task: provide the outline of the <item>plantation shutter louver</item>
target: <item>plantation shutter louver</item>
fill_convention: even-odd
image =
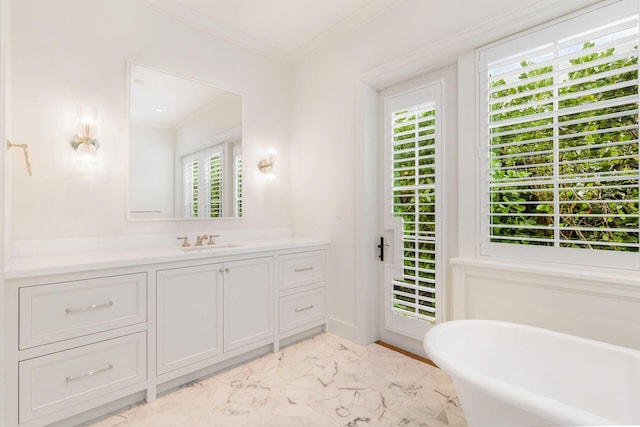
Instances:
[[[399,111],[391,112],[392,154],[391,178],[392,182],[392,214],[403,219],[402,243],[403,247],[403,275],[392,280],[391,295],[391,310],[400,315],[435,323],[436,305],[436,143],[437,138],[436,125],[436,106],[432,101]]]
[[[638,253],[640,245],[638,189],[640,185],[638,162],[638,48],[639,44],[637,2],[624,1],[598,9],[481,51],[479,57],[483,132],[480,138],[484,160],[483,173],[483,214],[484,252],[496,244],[518,250],[515,245]]]

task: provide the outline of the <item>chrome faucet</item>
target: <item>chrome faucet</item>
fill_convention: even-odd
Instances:
[[[201,246],[203,245],[205,240],[210,237],[207,235],[203,235],[201,236],[197,236],[195,246]]]

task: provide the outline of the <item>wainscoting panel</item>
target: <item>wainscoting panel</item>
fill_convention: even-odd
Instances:
[[[454,273],[453,288],[453,319],[491,319],[517,322],[546,328],[619,345],[640,349],[640,279],[638,272],[602,271],[580,269],[571,267],[557,268],[541,265],[518,264],[511,262],[499,262],[474,259],[459,258],[452,261]]]

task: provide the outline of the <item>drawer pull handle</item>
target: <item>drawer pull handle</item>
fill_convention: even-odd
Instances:
[[[104,372],[113,369],[113,364],[109,364],[108,366],[92,371],[90,371],[84,374],[73,377],[69,376],[66,377],[66,382],[71,382],[79,379],[88,377],[98,373]]]
[[[102,304],[96,304],[85,307],[72,309],[68,308],[65,310],[67,314],[73,313],[75,312],[79,312],[91,310],[112,306],[114,305],[113,301],[109,301],[109,302]]]
[[[309,266],[311,267],[297,268],[293,270],[296,272],[298,272],[312,270],[313,268],[313,266]]]
[[[295,309],[294,310],[296,313],[308,310],[314,308],[314,305],[312,304],[303,308]]]

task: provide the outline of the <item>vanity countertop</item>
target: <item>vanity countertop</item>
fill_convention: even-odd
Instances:
[[[251,254],[263,252],[326,245],[330,243],[328,239],[298,238],[276,238],[259,240],[246,240],[235,242],[222,242],[217,246],[206,246],[184,250],[177,246],[148,247],[116,250],[91,251],[15,257],[10,258],[5,266],[4,279],[14,279],[44,275],[68,273],[110,268],[127,267],[168,262],[185,261],[212,258],[233,255]]]

